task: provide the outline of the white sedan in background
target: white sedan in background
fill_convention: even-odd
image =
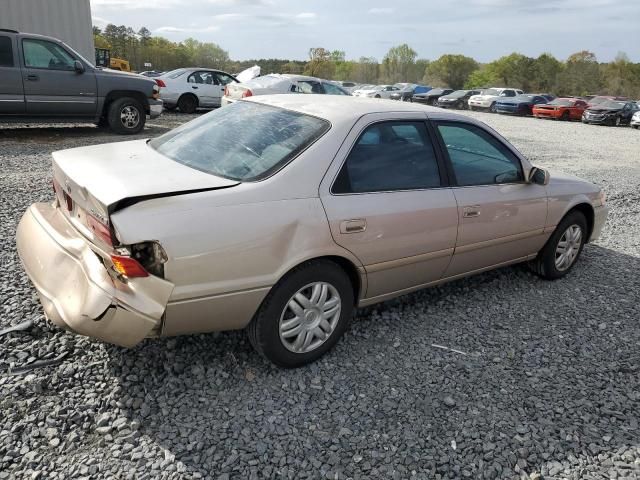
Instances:
[[[201,68],[181,68],[166,73],[154,79],[160,88],[160,95],[164,103],[164,107],[170,110],[177,108],[184,113],[194,113],[197,108],[213,108],[221,106],[221,101],[226,85],[237,82],[236,78],[224,71]]]
[[[468,103],[470,110],[488,110],[492,113],[496,113],[496,104],[498,100],[507,97],[514,97],[523,94],[523,91],[519,89],[507,88],[492,88],[483,90],[481,94],[470,96]]]
[[[330,81],[310,76],[290,74],[270,74],[255,78],[243,83],[231,83],[227,85],[222,100],[222,106],[227,105],[241,99],[258,95],[298,93],[313,94],[342,95],[351,95],[348,91],[341,87]]]
[[[382,98],[389,99],[393,93],[399,92],[401,89],[396,86],[392,85],[380,85],[376,86],[373,86],[373,88],[367,89],[360,89],[354,92],[353,96],[373,98]]]

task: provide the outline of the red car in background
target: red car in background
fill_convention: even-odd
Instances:
[[[557,98],[550,102],[545,104],[535,105],[532,110],[533,116],[537,118],[550,118],[568,121],[573,120],[581,120],[584,110],[588,108],[589,105],[584,100],[576,98]]]

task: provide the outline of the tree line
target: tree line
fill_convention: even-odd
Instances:
[[[228,52],[215,43],[203,42],[190,38],[181,42],[174,42],[159,36],[153,36],[145,26],[136,32],[130,27],[109,24],[103,29],[94,26],[95,47],[110,48],[112,57],[123,58],[130,62],[133,70],[139,71],[146,70],[145,63],[151,63],[154,70],[164,71],[182,67],[195,66],[221,69],[235,74],[253,65],[260,65],[263,74],[272,73],[306,74],[329,79],[376,84],[407,82],[457,89],[496,86],[507,86],[533,92],[569,95],[603,94],[627,96],[634,99],[640,98],[640,63],[632,63],[624,53],[620,53],[613,62],[601,63],[593,52],[583,51],[572,54],[565,60],[560,60],[546,52],[536,58],[514,53],[484,64],[464,55],[446,54],[435,60],[419,58],[417,52],[407,44],[391,47],[381,62],[372,57],[361,57],[356,60],[347,60],[345,51],[311,47],[307,61],[282,59],[259,59],[236,61],[230,58]]]

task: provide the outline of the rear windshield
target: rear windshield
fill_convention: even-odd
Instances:
[[[487,89],[482,92],[483,95],[494,96],[499,96],[501,92],[495,89]]]
[[[240,181],[255,181],[266,177],[281,168],[324,134],[330,127],[330,123],[322,119],[283,109],[250,102],[238,102],[211,112],[181,126],[149,142],[153,149],[175,161],[198,170],[218,176]]]

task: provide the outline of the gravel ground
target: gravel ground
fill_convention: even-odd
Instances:
[[[18,264],[13,239],[19,217],[30,203],[51,198],[49,154],[52,150],[126,139],[91,127],[13,128],[0,130],[0,328],[33,319],[32,328],[0,337],[0,478],[215,478],[354,478],[593,479],[640,478],[640,275],[640,132],[627,128],[613,128],[472,113],[497,129],[538,165],[579,175],[605,187],[611,207],[609,223],[599,242],[586,247],[582,259],[567,278],[549,284],[520,267],[506,268],[410,295],[361,312],[335,350],[311,366],[292,371],[277,370],[254,353],[242,332],[150,340],[129,351],[63,332],[46,324],[35,294]],[[155,135],[191,117],[178,114],[167,114],[151,122],[144,135]],[[44,359],[54,363],[29,370],[19,368]],[[464,353],[437,348],[438,344]]]

